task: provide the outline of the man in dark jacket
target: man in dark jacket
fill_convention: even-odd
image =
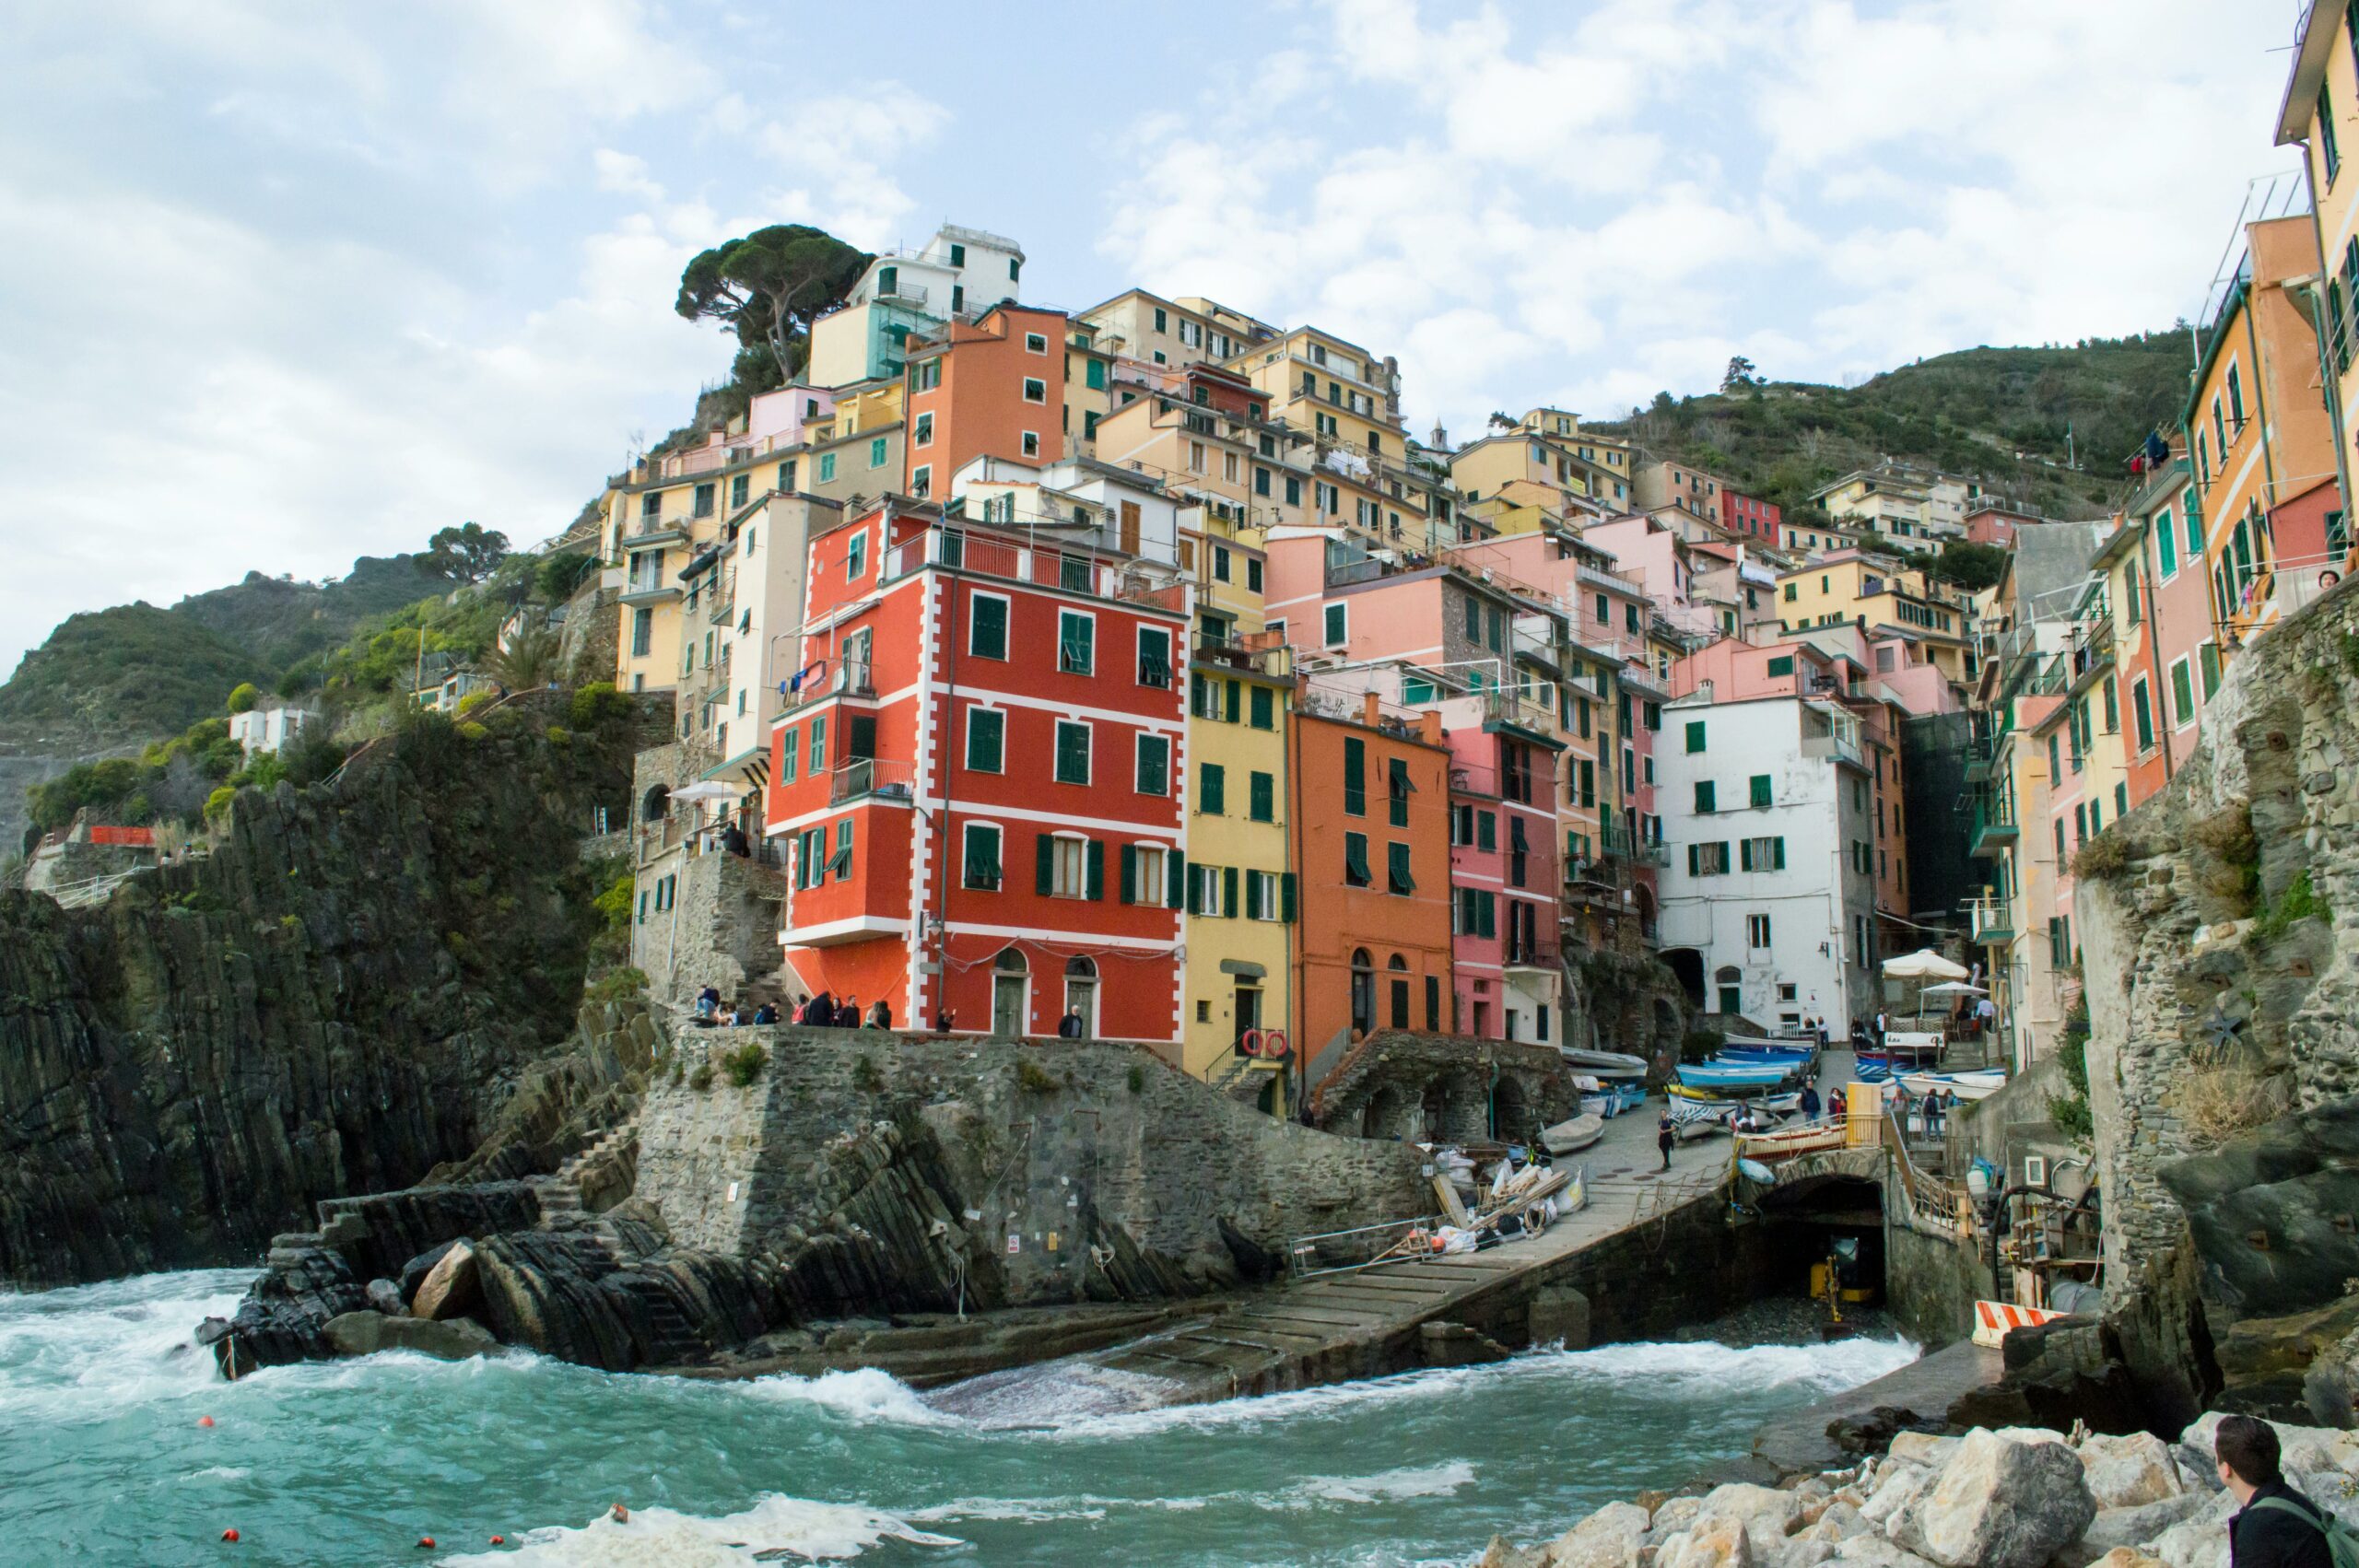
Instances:
[[[2286,1483],[2281,1470],[2280,1443],[2272,1426],[2249,1416],[2231,1415],[2223,1419],[2215,1438],[2215,1457],[2221,1480],[2242,1506],[2229,1522],[2231,1568],[2333,1568],[2322,1512],[2310,1500]]]

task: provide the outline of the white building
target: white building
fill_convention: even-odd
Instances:
[[[279,752],[295,736],[321,720],[319,712],[284,704],[256,708],[229,717],[229,738],[238,741],[248,755]]]
[[[695,556],[682,571],[682,664],[675,704],[678,738],[702,745],[713,766],[702,777],[753,788],[767,781],[770,724],[783,705],[780,688],[792,681],[801,661],[801,636],[809,538],[834,525],[842,506],[823,497],[772,489],[757,497],[724,520],[716,541]]]
[[[835,387],[901,373],[907,336],[960,317],[970,319],[1002,301],[1018,299],[1024,252],[1015,240],[945,223],[922,248],[878,252],[839,307],[813,323],[807,379],[819,387]]]
[[[1667,704],[1656,757],[1658,791],[1670,860],[1661,874],[1661,950],[1693,989],[1700,982],[1706,1010],[1774,1025],[1823,1016],[1837,1036],[1876,1009],[1874,807],[1871,775],[1856,717],[1828,702],[1785,696],[1716,703],[1696,696]]]
[[[1039,466],[987,455],[972,460],[951,475],[949,497],[959,499],[968,518],[1057,530],[1076,543],[1086,540],[1093,549],[1176,568],[1182,524],[1195,525],[1197,509],[1191,500],[1172,494],[1153,475],[1083,457]]]

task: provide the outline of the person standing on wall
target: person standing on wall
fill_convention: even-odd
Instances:
[[[1661,1170],[1668,1171],[1671,1165],[1671,1156],[1674,1141],[1673,1122],[1667,1109],[1659,1120],[1658,1146],[1661,1155]]]

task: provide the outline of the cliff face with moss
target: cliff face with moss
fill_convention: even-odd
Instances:
[[[2310,1364],[2359,1324],[2359,599],[2347,585],[2257,641],[2235,664],[2207,715],[2201,748],[2168,787],[2096,842],[2105,848],[2083,864],[2077,901],[2091,1026],[2087,1060],[2096,1158],[2105,1199],[2107,1300],[2131,1362],[2170,1414],[2197,1412],[2213,1400],[2288,1413],[2302,1407]]]
[[[136,877],[103,907],[67,911],[41,895],[0,893],[0,1279],[28,1285],[252,1259],[273,1234],[306,1223],[317,1199],[401,1187],[475,1149],[524,1069],[571,1032],[596,917],[576,845],[596,805],[623,802],[639,727],[628,714],[569,730],[569,714],[552,705],[514,704],[481,727],[427,720],[370,749],[330,786],[241,794],[213,853]]]

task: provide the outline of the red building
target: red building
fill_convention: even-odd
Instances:
[[[910,340],[908,351],[907,493],[919,497],[946,495],[951,477],[975,457],[989,455],[1042,466],[1065,457],[1064,431],[1066,317],[1061,312],[1006,302],[989,309],[975,322],[954,320],[927,338]]]
[[[1782,509],[1777,505],[1742,493],[1723,486],[1720,490],[1721,525],[1731,532],[1774,545],[1778,543]]]
[[[1052,1035],[1067,1008],[1080,1009],[1086,1036],[1170,1045],[1180,1034],[1179,965],[1186,778],[1184,682],[1190,591],[1168,571],[1045,530],[984,523],[894,497],[845,518],[810,541],[804,667],[774,727],[766,831],[788,843],[789,884],[780,940],[800,989],[890,1004],[898,1025],[931,1027],[946,1012],[959,1033]]]

